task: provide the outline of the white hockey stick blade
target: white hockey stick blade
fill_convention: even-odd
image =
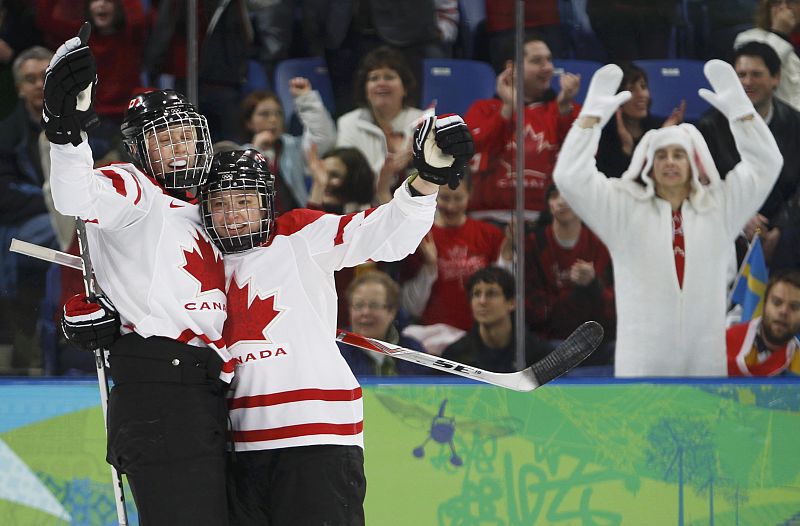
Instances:
[[[76,256],[66,253],[13,238],[9,249],[10,251],[40,259],[79,270],[83,269],[82,259],[78,256]]]
[[[602,340],[603,330],[599,323],[588,321],[581,325],[561,344],[543,359],[524,370],[511,373],[498,373],[480,369],[433,355],[399,346],[339,329],[336,340],[363,349],[388,355],[392,357],[508,389],[525,392],[533,390],[565,373],[585,359],[595,350]]]

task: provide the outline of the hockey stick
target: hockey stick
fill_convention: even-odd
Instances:
[[[343,330],[337,330],[336,340],[363,349],[384,354],[432,368],[502,387],[520,391],[531,391],[567,372],[581,362],[593,352],[602,340],[603,330],[601,325],[593,321],[587,321],[575,330],[568,338],[546,357],[524,370],[512,373],[497,373],[480,369],[432,355],[391,344]],[[74,268],[77,257],[33,244],[12,240],[11,250],[23,254]]]
[[[85,224],[80,218],[76,218],[76,224],[82,264],[82,270],[85,292],[89,301],[94,301],[97,297],[92,264],[89,255]],[[105,349],[99,348],[94,351],[97,374],[100,392],[101,406],[106,434],[108,430],[108,418],[107,413],[108,407],[109,387],[105,367]],[[125,506],[123,484],[121,476],[112,464],[111,469],[113,489],[118,520],[120,526],[128,526],[127,513]],[[53,251],[54,256],[58,257],[57,251]]]
[[[400,359],[497,386],[518,391],[531,391],[545,384],[567,372],[581,362],[593,352],[601,342],[603,337],[603,328],[598,322],[588,321],[580,326],[563,342],[544,358],[526,369],[511,373],[498,373],[480,369],[432,355],[373,339],[343,330],[338,330],[336,340],[362,349],[384,354]]]
[[[96,297],[93,269],[89,255],[84,222],[78,218],[76,222],[81,257],[16,239],[12,239],[9,250],[18,253],[71,268],[82,270],[85,292],[90,301]],[[107,414],[109,391],[108,381],[105,369],[104,349],[98,349],[94,352],[101,402],[101,406],[106,432],[108,427]],[[125,504],[122,478],[113,466],[111,466],[112,479],[117,515],[120,526],[128,526],[127,513]]]

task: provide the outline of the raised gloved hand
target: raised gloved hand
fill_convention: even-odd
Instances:
[[[448,184],[451,189],[456,189],[463,177],[465,166],[474,153],[474,145],[471,133],[461,117],[453,114],[438,116],[431,116],[420,123],[414,132],[413,147],[413,163],[421,178],[438,185]]]
[[[617,92],[623,77],[623,73],[620,67],[614,64],[608,64],[597,70],[592,77],[587,92],[579,117],[595,117],[599,119],[602,128],[614,114],[619,107],[631,98],[630,91]]]
[[[61,326],[66,338],[72,343],[81,349],[90,351],[109,348],[119,336],[120,320],[118,312],[105,296],[99,294],[92,302],[84,294],[76,294],[65,303]]]
[[[707,61],[704,67],[704,73],[714,91],[703,88],[698,90],[698,95],[720,111],[730,122],[745,116],[754,114],[755,110],[752,103],[746,94],[737,74],[732,66],[726,62],[716,59]]]
[[[72,38],[60,46],[53,57],[47,69],[44,84],[44,99],[42,121],[42,126],[49,141],[56,144],[64,144],[71,143],[76,146],[82,142],[81,131],[87,131],[98,124],[98,118],[94,111],[93,102],[97,81],[95,60],[87,44],[91,27],[86,21],[81,28],[77,37]]]

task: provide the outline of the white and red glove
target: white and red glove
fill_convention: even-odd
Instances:
[[[421,178],[438,185],[448,184],[451,189],[455,189],[463,177],[465,168],[474,152],[474,143],[471,133],[461,117],[453,113],[440,116],[431,116],[421,122],[417,127],[414,133],[413,144],[413,163]]]
[[[93,351],[97,349],[108,349],[119,336],[120,324],[119,314],[107,298],[102,295],[95,296],[94,301],[90,301],[85,294],[77,294],[69,299],[64,306],[61,326],[67,340],[83,350]]]

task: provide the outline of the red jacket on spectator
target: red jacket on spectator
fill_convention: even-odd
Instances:
[[[612,339],[616,322],[613,285],[611,273],[609,252],[600,239],[584,225],[573,248],[563,248],[555,238],[552,224],[543,229],[530,234],[526,242],[526,316],[528,325],[537,333],[548,339],[564,339],[583,322],[594,319],[605,328],[606,340]],[[593,263],[596,279],[586,287],[575,286],[569,279],[569,268],[579,259]]]
[[[473,323],[469,300],[465,288],[465,283],[472,274],[480,269],[493,264],[497,261],[504,238],[504,233],[498,227],[466,217],[466,223],[457,227],[444,227],[433,225],[430,232],[437,250],[437,277],[430,290],[430,296],[418,323],[425,325],[444,323],[463,330],[469,330]],[[404,260],[404,275],[407,270],[410,275],[415,275],[420,269],[422,261],[418,252]]]
[[[475,155],[471,160],[473,188],[469,209],[472,216],[481,219],[494,219],[501,222],[507,222],[507,212],[515,208],[516,175],[513,169],[516,155],[515,140],[515,122],[513,118],[506,121],[500,114],[502,103],[499,99],[486,99],[475,102],[469,109],[464,119],[472,132],[475,144]],[[559,149],[580,109],[575,103],[572,112],[561,116],[555,98],[546,102],[535,102],[527,105],[525,112],[525,209],[536,213],[529,219],[533,220],[545,208],[544,193],[552,182],[552,174]],[[496,212],[506,210],[506,214]]]
[[[125,25],[119,33],[102,35],[93,30],[88,43],[96,61],[98,80],[95,103],[95,111],[100,115],[121,119],[135,88],[141,85],[140,77],[142,70],[142,64],[146,24],[145,14],[140,0],[118,0],[124,9],[125,15]],[[57,6],[63,4],[58,0],[37,0],[37,24],[42,31],[60,43],[76,36],[82,23],[83,15],[78,21]],[[85,2],[76,2],[83,13]]]

